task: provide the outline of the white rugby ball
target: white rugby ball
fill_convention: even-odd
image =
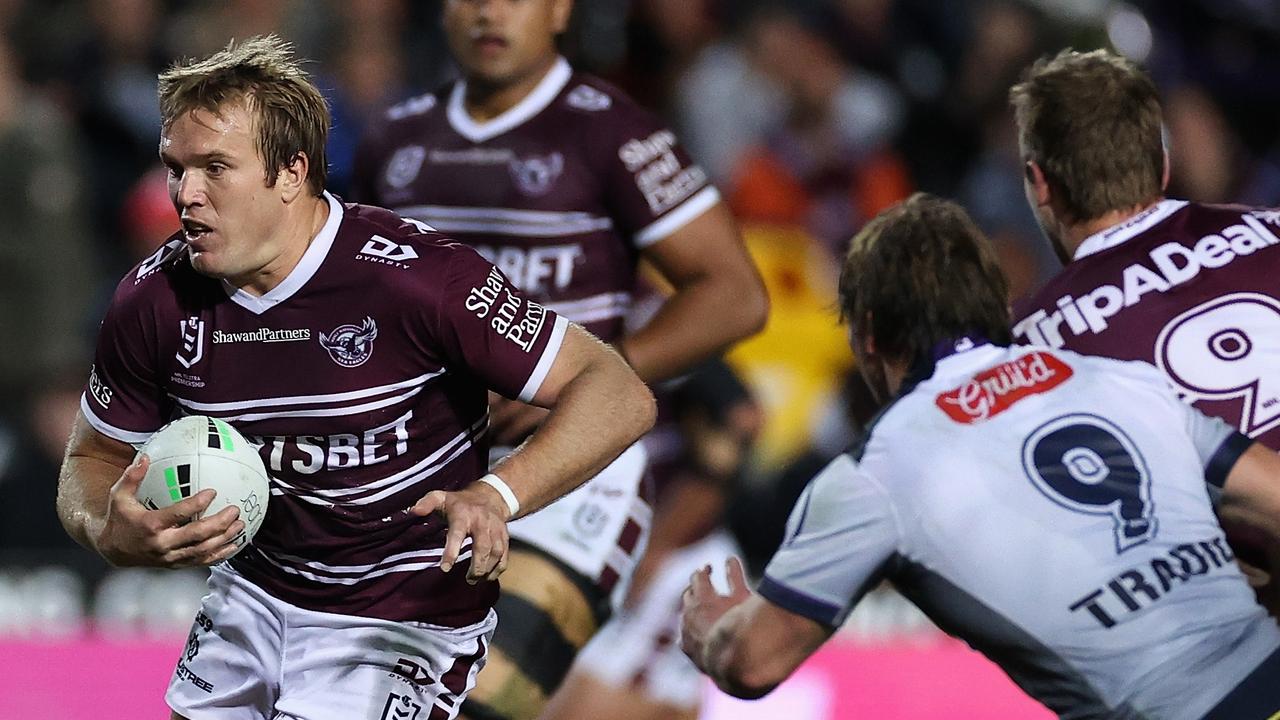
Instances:
[[[150,465],[137,493],[138,500],[149,509],[165,508],[208,488],[215,489],[216,495],[201,517],[215,514],[229,505],[238,506],[246,528],[235,539],[237,553],[250,543],[265,517],[269,495],[269,481],[264,465],[255,447],[230,425],[220,420],[203,416],[187,416],[172,422],[157,431],[138,452],[149,455]]]

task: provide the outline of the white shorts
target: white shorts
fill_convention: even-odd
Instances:
[[[612,599],[615,609],[623,596],[636,564],[643,553],[651,526],[652,511],[640,492],[647,467],[648,454],[641,443],[635,443],[591,480],[543,509],[510,523],[508,527],[510,536],[545,551],[597,584]],[[491,453],[491,460],[496,461],[510,452],[510,448],[500,448]]]
[[[724,569],[725,559],[740,552],[726,532],[716,531],[699,541],[674,552],[664,561],[635,605],[614,616],[592,639],[580,654],[575,668],[614,688],[633,688],[653,701],[685,709],[698,708],[706,680],[680,649],[680,613],[683,593],[693,573],[709,563],[712,567],[714,584],[723,592],[727,591]]]
[[[455,717],[485,660],[486,650],[496,624],[496,614],[491,610],[486,620],[468,627],[452,628],[412,622],[398,622],[304,610],[274,598],[225,565],[212,568],[209,587],[164,699],[174,711],[192,720],[444,720]]]

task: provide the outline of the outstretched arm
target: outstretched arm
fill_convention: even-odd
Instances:
[[[728,596],[721,596],[711,584],[709,567],[696,572],[684,594],[681,643],[684,651],[701,671],[712,679],[722,691],[739,698],[754,699],[768,694],[829,638],[834,629],[777,606],[748,589],[741,562],[737,557],[728,559],[726,568],[730,591]]]

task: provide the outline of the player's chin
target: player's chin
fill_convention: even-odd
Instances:
[[[198,251],[192,250],[190,254],[190,261],[193,268],[200,274],[216,278],[223,278],[231,274],[230,269],[225,266],[218,254],[210,251]]]

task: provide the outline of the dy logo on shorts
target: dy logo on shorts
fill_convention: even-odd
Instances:
[[[418,704],[410,695],[403,695],[393,692],[388,695],[380,720],[417,720],[422,709],[422,705]]]
[[[336,363],[343,367],[356,367],[366,362],[371,355],[373,342],[377,335],[376,324],[372,318],[366,317],[360,326],[348,324],[340,326],[328,334],[321,332],[318,340]]]

